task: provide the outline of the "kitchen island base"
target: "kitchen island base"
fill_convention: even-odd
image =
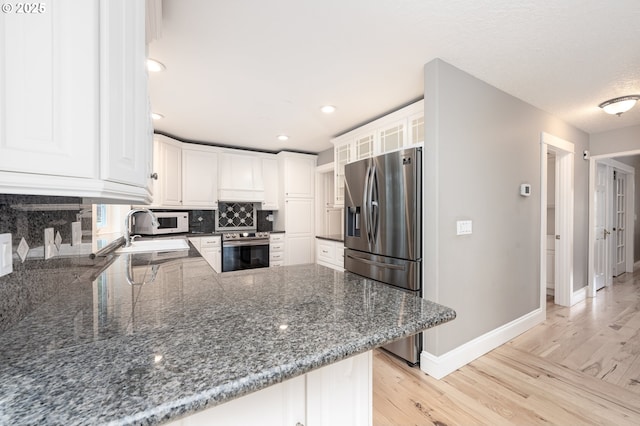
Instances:
[[[245,424],[251,424],[267,426],[299,425],[310,426],[366,426],[372,424],[372,350],[310,372],[217,406],[196,413],[168,424],[172,426],[197,426],[212,425],[221,426]]]

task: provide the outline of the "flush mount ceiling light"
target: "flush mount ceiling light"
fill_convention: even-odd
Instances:
[[[336,109],[336,107],[332,105],[326,105],[324,106],[323,106],[319,109],[324,113],[329,114],[333,113]]]
[[[165,116],[159,113],[152,112],[151,115],[152,119],[155,120],[159,120],[163,118]]]
[[[160,72],[165,70],[166,69],[165,65],[160,62],[150,58],[149,57],[146,61],[148,71],[151,72]]]
[[[290,138],[286,135],[282,134],[277,136],[278,140],[282,141],[286,141]]]
[[[623,113],[631,109],[636,103],[640,99],[640,95],[628,95],[608,100],[598,105],[601,108],[607,113],[613,115],[615,114],[619,116]]]

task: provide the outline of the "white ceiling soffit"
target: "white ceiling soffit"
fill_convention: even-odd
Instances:
[[[560,118],[591,134],[640,123],[640,106],[618,117],[605,114],[596,106],[607,99],[640,91],[640,0],[567,0],[557,1],[493,0],[487,3],[474,0],[326,0],[319,2],[292,0],[255,1],[165,0],[162,4],[162,37],[149,45],[149,56],[166,64],[166,71],[150,75],[151,108],[166,118],[155,122],[156,129],[183,139],[276,151],[282,149],[317,152],[330,148],[330,138],[423,96],[423,65],[438,57],[490,84]],[[318,111],[325,104],[336,105],[337,111],[329,116]],[[279,134],[289,135],[288,141],[277,140]]]

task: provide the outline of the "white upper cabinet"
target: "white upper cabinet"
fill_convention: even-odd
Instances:
[[[424,102],[421,100],[416,102],[333,139],[335,169],[334,173],[335,194],[335,205],[344,205],[344,166],[351,162],[397,150],[406,147],[420,144],[424,142]]]
[[[152,140],[148,103],[145,61],[145,0],[82,1],[40,1],[37,14],[0,13],[0,178],[0,193],[14,193],[48,195],[70,195],[145,203],[150,202],[149,179]]]
[[[145,26],[139,23],[145,21],[145,13],[144,2],[130,2],[130,0],[101,1],[101,38],[100,59],[102,76],[100,84],[101,123],[109,123],[100,127],[101,135],[101,179],[144,187],[148,186],[151,166],[153,129],[150,117],[147,72],[140,64],[146,58],[145,35]]]
[[[264,200],[262,204],[262,210],[278,210],[279,208],[278,162],[275,155],[271,155],[268,157],[262,157],[262,164],[263,179],[264,191]]]
[[[44,2],[45,12],[36,14],[0,13],[0,54],[2,58],[0,70],[1,133],[0,138],[0,170],[5,171],[91,178],[97,177],[97,156],[99,145],[99,49],[99,26],[98,1],[57,3]]]
[[[187,144],[183,144],[182,153],[182,205],[187,207],[196,208],[217,209],[218,194],[218,187],[217,183],[218,177],[217,171],[218,161],[218,153],[207,147]]]
[[[220,162],[218,182],[218,194],[219,200],[226,201],[260,202],[264,201],[264,187],[263,182],[262,159],[258,156],[254,154],[241,154],[226,152],[220,153]]]
[[[182,206],[182,143],[170,140],[166,138],[159,143],[160,151],[159,155],[160,163],[160,167],[156,172],[159,180],[161,184],[159,193],[160,197],[159,205],[164,206]]]
[[[217,182],[218,176],[218,149],[214,147],[184,143],[162,135],[156,135],[154,145],[154,174],[157,178],[153,188],[153,207],[165,208],[216,209],[218,200]]]
[[[282,152],[278,154],[280,160],[279,163],[280,173],[283,179],[284,198],[313,198],[315,191],[315,175],[316,157],[311,155],[286,152]]]

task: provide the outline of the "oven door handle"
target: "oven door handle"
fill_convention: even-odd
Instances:
[[[223,248],[225,247],[229,247],[252,246],[260,246],[269,245],[269,240],[247,240],[243,241],[223,241],[222,244]]]

